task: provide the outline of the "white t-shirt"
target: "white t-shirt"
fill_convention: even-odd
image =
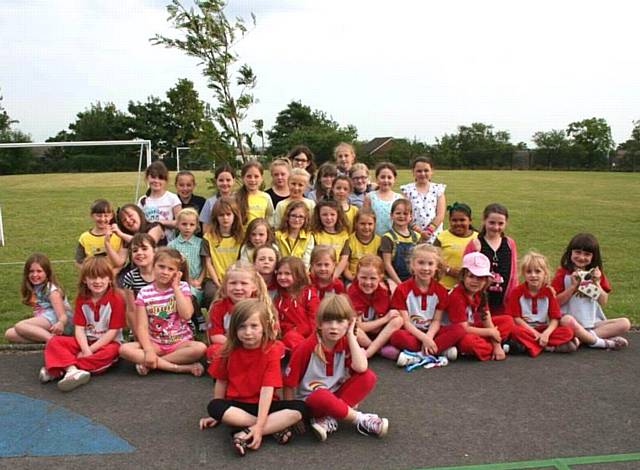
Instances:
[[[148,222],[159,222],[161,223],[174,220],[173,208],[176,206],[181,206],[181,202],[177,195],[171,192],[167,191],[159,198],[148,196],[143,196],[138,200],[138,205],[143,211]],[[169,228],[165,228],[165,236],[168,242],[175,238],[174,230]]]

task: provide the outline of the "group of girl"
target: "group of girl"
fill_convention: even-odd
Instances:
[[[448,207],[448,230],[442,228],[446,208],[443,185],[431,184],[432,162],[424,157],[412,162],[415,183],[402,187],[404,196],[393,192],[396,168],[385,162],[376,167],[377,190],[370,187],[349,146],[337,149],[338,167],[321,165],[312,188],[308,172],[281,159],[271,163],[273,189],[261,192],[262,166],[254,161],[242,166],[242,187],[233,195],[233,170],[220,166],[215,173],[218,193],[204,202],[191,194],[195,181],[182,182],[178,205],[163,193],[168,177],[160,164],[147,168],[148,195],[135,205],[121,207],[114,227],[104,221],[112,208],[101,203],[92,205],[93,237],[103,236],[104,256],[87,255],[81,260],[78,293],[73,314],[44,254],[34,254],[25,264],[22,292],[24,303],[34,306],[34,317],[20,322],[5,333],[10,341],[46,341],[41,382],[57,379],[60,390],[68,391],[88,382],[92,374],[102,373],[120,357],[133,362],[140,376],[155,369],[203,375],[202,356],[216,381],[213,400],[200,424],[203,429],[223,422],[233,427],[232,446],[241,455],[260,446],[263,435],[273,434],[278,443],[285,444],[308,423],[321,441],[337,429],[339,421],[351,422],[361,433],[383,437],[389,427],[388,419],[359,411],[357,406],[374,387],[376,376],[368,367],[368,359],[378,354],[408,368],[432,356],[455,360],[460,354],[483,360],[504,360],[508,352],[525,352],[534,357],[544,351],[573,352],[582,344],[597,348],[620,349],[628,344],[623,335],[631,326],[626,318],[607,320],[602,312],[611,288],[604,274],[598,242],[592,234],[578,234],[569,242],[553,280],[545,256],[529,251],[519,264],[523,282],[518,284],[516,243],[505,234],[509,211],[498,203],[485,207],[480,233],[473,230],[470,206],[457,202]],[[199,327],[190,320],[203,307],[208,308],[208,322],[201,321],[208,345],[195,339]],[[303,149],[291,157],[294,163],[308,164],[310,157]],[[122,329],[128,325],[135,340],[122,344]],[[285,400],[273,400],[279,387]],[[280,370],[283,359],[287,365],[283,378]],[[157,206],[159,200],[169,201],[167,206]],[[62,336],[72,328],[73,337]]]

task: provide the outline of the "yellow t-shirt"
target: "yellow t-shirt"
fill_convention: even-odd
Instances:
[[[272,219],[274,210],[271,198],[266,192],[259,191],[255,194],[249,194],[248,198],[248,202],[247,225],[253,220],[257,218],[265,218],[268,222]]]
[[[437,240],[439,241],[442,253],[443,262],[448,266],[458,269],[462,266],[462,260],[465,248],[470,241],[477,238],[478,232],[473,232],[469,237],[459,237],[454,235],[448,230],[438,233]],[[445,275],[439,280],[443,285],[449,289],[453,287],[458,281],[456,278],[449,275]]]
[[[211,233],[206,233],[203,237],[209,244],[211,259],[218,281],[222,282],[222,280],[229,266],[233,264],[238,258],[239,251],[241,246],[241,242],[236,242],[235,238],[231,236],[224,237],[219,240]]]
[[[357,206],[350,204],[348,210],[344,211],[345,216],[347,220],[347,226],[349,233],[353,233],[354,229],[354,220],[358,210]]]
[[[349,233],[346,229],[342,231],[337,233],[329,233],[325,231],[317,232],[313,233],[315,244],[316,246],[320,245],[331,246],[335,251],[336,257],[336,261],[338,261],[343,247],[345,243],[349,238]]]
[[[286,209],[291,201],[292,199],[288,198],[279,202],[276,207],[274,214],[273,221],[273,226],[275,230],[279,229],[281,221],[284,216]],[[309,199],[302,199],[308,210],[310,219],[316,204],[314,201]]]
[[[341,254],[348,254],[349,260],[348,268],[351,274],[355,275],[358,262],[364,255],[369,254],[376,255],[377,257],[381,241],[381,237],[375,233],[373,238],[370,242],[365,244],[358,239],[355,233],[352,233],[349,237]]]
[[[104,247],[105,237],[104,235],[95,235],[90,232],[92,231],[86,231],[80,235],[78,242],[84,253],[84,256],[79,260],[80,256],[76,256],[76,259],[80,264],[85,258],[95,256],[105,256],[106,252]],[[117,253],[120,249],[123,240],[113,233],[110,238],[109,243]]]
[[[302,259],[308,270],[310,260],[310,256],[314,246],[314,239],[311,233],[302,230],[300,232],[295,240],[290,238],[288,233],[279,230],[275,232],[275,237],[278,248],[282,257],[287,256],[293,256]]]

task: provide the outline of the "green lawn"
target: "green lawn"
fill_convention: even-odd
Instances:
[[[640,197],[640,175],[627,173],[496,171],[437,171],[434,180],[448,184],[446,195],[448,202],[458,201],[471,204],[478,225],[483,207],[490,202],[502,202],[511,212],[507,232],[516,240],[520,254],[531,248],[546,254],[553,269],[557,266],[563,249],[574,234],[581,231],[593,232],[601,243],[605,270],[613,285],[614,291],[606,310],[609,316],[630,316],[634,324],[640,324],[640,312],[637,306],[638,295],[632,290],[640,274],[640,269],[628,251],[636,249],[640,225],[640,210],[636,207]],[[34,251],[43,251],[53,260],[72,260],[78,236],[92,225],[87,211],[94,198],[103,197],[118,205],[134,200],[136,173],[104,173],[99,174],[77,174],[10,176],[0,176],[0,201],[7,244],[0,251],[0,332],[31,312],[19,302],[19,288],[23,261]],[[72,299],[75,294],[76,272],[71,262],[61,262],[54,265],[56,273]],[[199,194],[208,195],[205,172],[197,172]],[[408,171],[401,171],[399,184],[409,181],[412,177]]]

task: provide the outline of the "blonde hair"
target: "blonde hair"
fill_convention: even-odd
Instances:
[[[326,361],[320,335],[320,328],[323,322],[328,321],[346,321],[350,322],[356,315],[349,299],[345,294],[326,294],[319,305],[316,316],[316,322],[318,339],[318,343],[314,349],[314,353],[326,364]]]
[[[521,264],[521,275],[524,277],[527,269],[537,267],[541,269],[544,273],[543,284],[547,285],[550,279],[550,275],[548,263],[546,257],[542,254],[535,251],[531,250],[522,257]]]
[[[276,333],[277,329],[272,310],[268,306],[258,299],[244,299],[235,304],[231,314],[227,337],[226,341],[220,353],[220,357],[228,357],[233,350],[241,345],[238,335],[238,330],[242,324],[248,320],[253,314],[258,313],[263,330],[261,345],[262,349],[270,342],[276,340]]]
[[[380,275],[384,275],[385,270],[383,260],[378,256],[371,254],[366,254],[358,261],[356,271],[356,276],[360,269],[367,267],[372,267],[376,269],[376,270]]]
[[[330,246],[324,245],[317,245],[313,248],[310,259],[310,263],[312,266],[322,257],[326,255],[330,257],[334,264],[337,264],[336,253],[334,248]]]
[[[419,255],[431,254],[435,257],[437,262],[438,268],[434,274],[433,278],[439,281],[440,275],[440,268],[442,263],[441,250],[439,247],[434,246],[427,243],[420,243],[413,248],[409,257],[410,266]]]
[[[291,171],[291,165],[288,159],[284,158],[277,158],[272,161],[269,166],[269,171],[271,172],[272,171],[274,167],[280,166],[282,167],[286,167],[289,172]]]
[[[86,279],[92,279],[108,277],[111,288],[113,286],[114,276],[113,269],[105,256],[93,256],[85,259],[81,265],[78,283],[78,296],[89,297],[93,294],[86,284]]]
[[[269,307],[270,310],[273,310],[271,298],[269,295],[267,287],[261,275],[258,273],[253,264],[244,260],[238,260],[231,265],[226,271],[221,283],[221,285],[216,295],[216,300],[227,298],[229,297],[227,290],[227,284],[231,274],[238,273],[245,273],[250,276],[256,288],[255,298],[259,300]]]
[[[309,173],[304,169],[300,168],[292,168],[289,175],[288,181],[290,181],[295,177],[300,177],[305,179],[307,185],[309,182],[311,177]]]
[[[190,216],[195,217],[197,223],[199,214],[198,213],[195,209],[191,207],[187,207],[180,210],[177,215],[176,218],[177,223],[181,223],[180,222],[183,217]]]
[[[356,155],[355,148],[352,144],[344,142],[339,142],[334,148],[333,153],[334,159],[336,158],[337,154],[340,149],[344,148],[348,149],[354,158],[355,161]]]

